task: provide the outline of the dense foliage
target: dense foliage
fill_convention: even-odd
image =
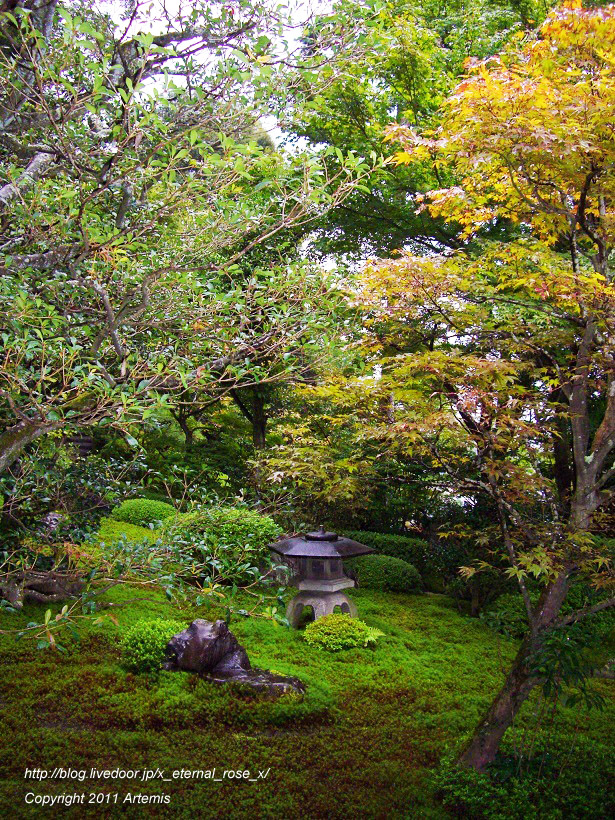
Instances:
[[[179,817],[201,804],[217,816],[346,817],[351,803],[365,817],[446,817],[605,817],[613,814],[611,735],[615,583],[615,139],[615,4],[577,0],[341,0],[284,6],[269,0],[125,0],[95,5],[87,0],[0,0],[0,647],[7,666],[0,695],[2,733],[16,742],[8,754],[10,812],[23,801],[23,765],[66,765],[79,752],[98,764],[134,764],[134,749],[153,766],[185,766],[196,755],[212,764],[286,764],[255,790],[177,783]],[[322,524],[370,546],[375,552],[346,562],[361,619],[334,614],[292,631],[284,615],[292,572],[272,563],[269,546],[282,535],[311,531]],[[262,667],[302,678],[307,692],[271,699],[159,669],[165,640],[195,617],[224,618]]]
[[[425,568],[429,560],[430,544],[423,539],[393,534],[352,530],[345,530],[344,535],[375,550],[379,554],[401,559],[412,564],[421,571]]]
[[[503,634],[516,638],[522,638],[528,630],[528,620],[522,597],[517,593],[505,593],[486,606],[481,615],[488,624]],[[596,639],[600,640],[609,639],[615,628],[615,612],[607,611],[599,612],[584,620],[579,626],[587,635],[589,639]],[[572,587],[562,608],[562,613],[567,614],[594,605],[601,600],[600,594],[591,588],[581,584]],[[532,592],[531,597],[534,604],[538,601],[538,592]]]
[[[255,560],[267,556],[268,547],[281,533],[280,527],[269,517],[247,507],[208,507],[180,515],[173,519],[167,520],[163,529],[164,536],[184,541],[188,544],[201,544],[205,549],[235,551],[239,554],[250,552]]]
[[[487,773],[480,773],[453,765],[448,760],[437,773],[437,782],[443,803],[455,816],[468,816],[482,820],[494,820],[505,817],[539,818],[553,816],[580,818],[606,816],[615,809],[610,782],[615,762],[612,752],[604,746],[598,750],[594,744],[580,741],[574,750],[575,764],[562,767],[562,759],[566,758],[567,751],[563,739],[558,738],[555,748],[550,749],[537,745],[532,759],[524,765],[513,753],[504,757]]]

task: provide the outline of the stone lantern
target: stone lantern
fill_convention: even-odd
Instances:
[[[295,568],[299,592],[289,603],[285,614],[292,627],[299,626],[304,606],[311,607],[315,619],[334,612],[335,608],[339,606],[342,613],[353,616],[357,615],[356,605],[341,591],[355,586],[355,582],[344,574],[343,559],[373,552],[371,548],[332,532],[325,532],[323,528],[318,531],[283,539],[270,545],[271,549],[283,557]]]

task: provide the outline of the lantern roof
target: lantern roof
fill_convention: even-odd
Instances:
[[[269,545],[272,550],[286,557],[305,558],[338,559],[343,559],[373,552],[372,548],[351,539],[340,536],[333,532],[327,532],[321,527],[319,531],[308,533],[302,536],[294,536],[282,539]]]

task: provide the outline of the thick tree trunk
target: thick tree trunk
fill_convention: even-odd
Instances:
[[[41,423],[21,421],[0,435],[0,474],[9,468],[17,459],[25,447],[37,439],[41,436],[53,431],[61,426],[61,422],[55,423]]]
[[[572,525],[575,531],[584,532],[590,529],[594,514],[600,505],[601,501],[600,494],[596,489],[595,484],[595,478],[593,474],[577,475],[577,482],[572,500],[570,517]]]
[[[238,390],[231,390],[231,396],[239,408],[242,414],[250,423],[252,427],[252,436],[255,449],[265,449],[266,443],[267,414],[265,408],[266,402],[264,397],[257,389],[253,389],[251,398],[250,407],[243,401]]]
[[[191,451],[194,441],[194,433],[188,422],[189,416],[180,411],[176,414],[172,413],[184,435],[186,451]]]

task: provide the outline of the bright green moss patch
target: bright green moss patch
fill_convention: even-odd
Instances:
[[[109,544],[113,544],[123,538],[129,542],[140,542],[144,540],[155,542],[160,536],[160,534],[148,527],[141,526],[115,520],[110,518],[106,518],[101,521],[98,534],[98,540]]]

